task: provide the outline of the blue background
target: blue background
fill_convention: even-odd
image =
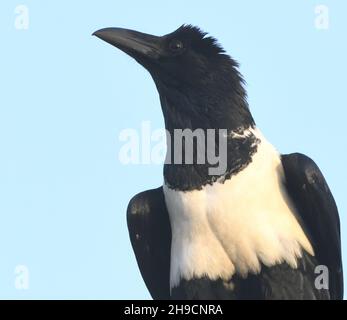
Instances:
[[[123,165],[117,160],[121,144],[117,137],[123,128],[140,129],[142,121],[149,120],[153,129],[164,127],[158,96],[149,74],[126,55],[91,35],[97,29],[110,26],[126,27],[159,35],[169,33],[184,23],[196,24],[217,38],[231,55],[241,63],[240,69],[247,81],[250,106],[259,127],[282,154],[298,151],[311,156],[322,169],[337,201],[344,231],[347,223],[345,213],[347,209],[346,188],[346,102],[347,46],[345,41],[347,22],[347,2],[342,0],[243,1],[112,1],[22,1],[1,1],[0,8],[0,148],[0,298],[149,298],[136,264],[128,238],[125,215],[128,200],[139,192],[162,184],[162,165]],[[330,29],[316,30],[314,7],[323,3],[330,8]],[[14,9],[19,3],[29,7],[30,21],[29,30],[16,30]],[[29,290],[16,290],[14,268],[24,263],[30,271]],[[347,239],[342,232],[344,248]]]

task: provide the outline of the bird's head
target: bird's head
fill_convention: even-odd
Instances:
[[[168,129],[184,128],[223,128],[232,130],[242,128],[246,128],[255,124],[249,111],[242,77],[238,71],[238,65],[223,49],[217,42],[215,38],[208,36],[198,28],[190,25],[184,25],[172,33],[162,36],[155,36],[121,28],[107,28],[96,31],[94,35],[125,52],[137,61],[151,73],[159,92],[166,125]]]

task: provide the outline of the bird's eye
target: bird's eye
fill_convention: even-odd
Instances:
[[[170,42],[169,46],[170,50],[174,53],[177,53],[183,50],[184,48],[183,42],[179,40],[174,40]]]

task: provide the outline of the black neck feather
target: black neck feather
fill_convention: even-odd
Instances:
[[[171,79],[164,81],[165,77],[158,78],[154,75],[153,77],[156,83],[160,96],[161,104],[167,130],[170,134],[170,139],[173,139],[175,129],[189,129],[193,131],[197,129],[202,130],[206,133],[208,129],[216,129],[215,155],[219,155],[218,144],[218,130],[225,129],[228,134],[227,147],[226,172],[222,175],[209,175],[210,164],[197,164],[195,151],[193,164],[164,164],[164,176],[166,184],[174,189],[187,191],[197,189],[201,189],[204,185],[211,184],[219,179],[224,181],[240,171],[251,162],[253,154],[257,151],[259,141],[252,131],[242,138],[242,134],[248,129],[254,128],[255,124],[248,106],[247,97],[242,78],[237,69],[237,63],[227,56],[219,56],[215,68],[211,68],[205,73],[191,81],[191,77],[183,78],[176,82]],[[184,157],[184,150],[174,150],[175,143],[171,140],[171,156],[176,152],[182,152]],[[241,134],[237,138],[233,138],[233,132]]]

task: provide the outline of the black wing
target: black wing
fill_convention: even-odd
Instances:
[[[168,213],[166,207],[162,186],[160,188],[143,192],[135,196],[129,203],[127,213],[127,219],[129,232],[132,245],[140,271],[147,287],[153,299],[168,300],[170,297],[170,262],[171,240],[171,230]]]
[[[298,210],[303,227],[310,240],[315,252],[316,257],[319,264],[327,266],[329,271],[329,290],[331,299],[343,299],[343,277],[341,255],[340,228],[340,224],[338,212],[334,199],[328,186],[320,170],[313,160],[304,155],[296,153],[282,156],[282,160],[286,181],[286,186],[290,196]]]

